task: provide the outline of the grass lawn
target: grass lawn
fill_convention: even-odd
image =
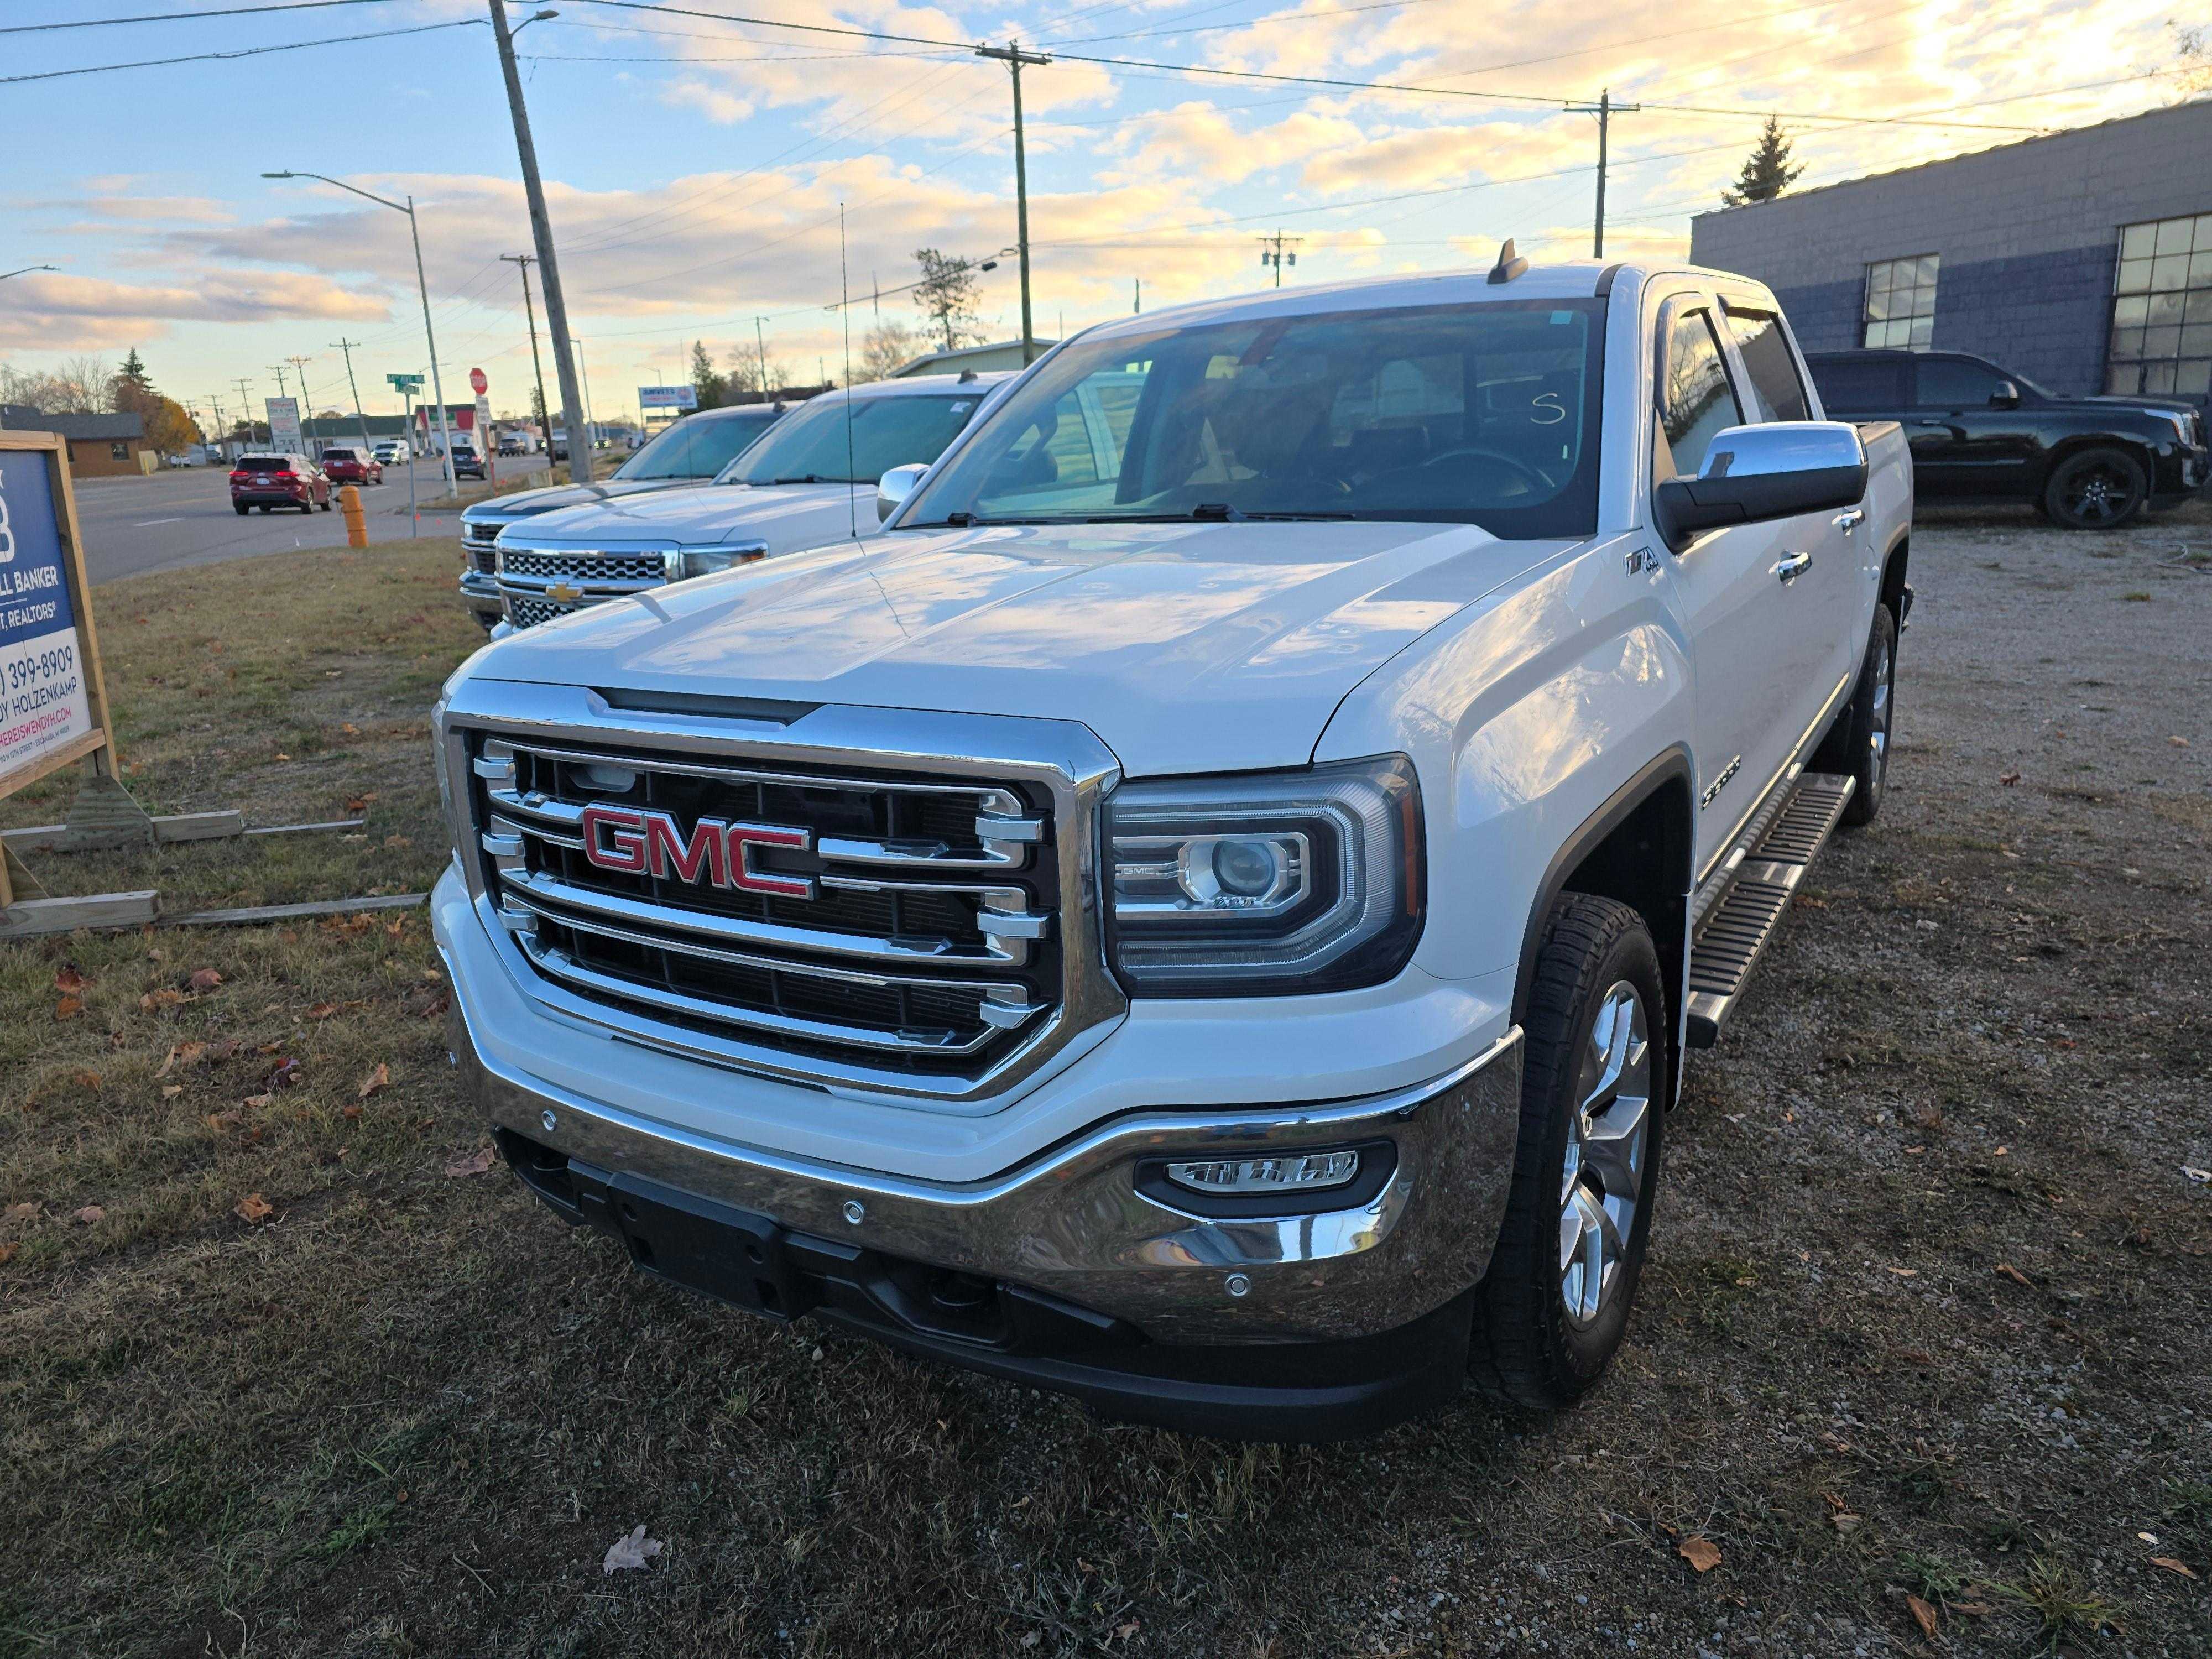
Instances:
[[[86,934],[0,946],[0,1656],[493,1656],[1486,1653],[1801,1655],[2211,1651],[2211,1190],[2178,1172],[2210,1164],[2204,722],[2159,689],[2212,684],[2212,580],[2169,565],[2172,525],[2105,540],[2106,564],[2046,532],[1930,531],[1914,553],[1923,609],[1905,646],[1897,781],[1881,822],[1820,866],[1727,1047],[1697,1064],[1671,1142],[1644,1300],[1617,1371],[1579,1411],[1540,1421],[1466,1402],[1365,1444],[1233,1447],[1100,1423],[1066,1401],[734,1314],[634,1277],[611,1241],[562,1227],[499,1168],[466,1174],[487,1139],[458,1100],[442,1050],[443,985],[421,909],[277,927]],[[365,830],[32,860],[55,893],[158,885],[171,911],[424,890],[446,860],[423,722],[440,682],[479,640],[453,595],[456,546],[284,555],[116,583],[98,596],[128,783],[156,813],[239,806],[258,824],[365,816]],[[2063,764],[1986,709],[2045,707],[2055,623],[2071,616],[2105,631],[2071,646],[2081,739]],[[665,1547],[643,1571],[602,1572],[607,1547],[641,1523]],[[0,805],[0,824],[57,819],[66,795],[54,786]]]

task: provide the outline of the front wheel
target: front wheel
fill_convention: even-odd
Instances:
[[[1623,1340],[1646,1249],[1659,1163],[1670,1030],[1656,949],[1641,915],[1623,903],[1589,895],[1565,894],[1547,917],[1524,1018],[1523,1081],[1519,1137],[1508,1210],[1488,1272],[1476,1295],[1468,1362],[1473,1380],[1486,1392],[1512,1404],[1548,1410],[1569,1406],[1599,1379]]]
[[[2118,448],[2100,447],[2080,451],[2066,458],[2052,471],[2045,491],[2044,504],[2051,518],[2063,527],[2078,530],[2101,530],[2118,527],[2140,512],[2148,491],[2144,469],[2134,457]]]

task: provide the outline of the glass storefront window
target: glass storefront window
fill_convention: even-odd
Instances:
[[[2212,212],[2126,226],[2121,229],[2109,346],[2106,390],[2112,393],[2174,395],[2202,398],[2212,394]]]
[[[1931,344],[1940,256],[1927,254],[1869,264],[1867,269],[1863,343],[1866,347],[1925,349]]]

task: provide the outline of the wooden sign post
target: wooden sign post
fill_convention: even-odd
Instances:
[[[122,787],[64,443],[57,434],[0,429],[0,799],[65,767],[78,766],[85,776],[56,846],[83,848],[154,838],[154,824]],[[154,919],[156,896],[151,891],[17,902],[9,873],[13,854],[0,854],[0,938],[77,926],[111,926]]]

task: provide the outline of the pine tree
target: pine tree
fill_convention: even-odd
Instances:
[[[1744,161],[1735,187],[1721,191],[1724,205],[1733,208],[1773,200],[1781,196],[1805,169],[1804,165],[1790,165],[1792,145],[1772,115],[1769,117],[1757,144]]]
[[[728,386],[726,377],[714,368],[712,359],[702,342],[695,342],[691,362],[691,378],[699,409],[709,409],[720,406],[726,400]]]
[[[118,382],[125,382],[139,392],[151,394],[155,390],[149,374],[139,354],[134,346],[129,352],[116,377]]]

